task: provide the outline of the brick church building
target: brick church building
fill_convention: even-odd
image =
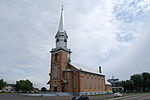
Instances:
[[[101,74],[101,67],[99,67],[100,71],[92,71],[92,69],[88,69],[88,67],[74,63],[71,62],[70,59],[71,50],[67,48],[67,41],[68,37],[65,29],[64,28],[64,18],[63,7],[61,10],[61,14],[59,26],[58,31],[55,37],[56,41],[56,47],[54,48],[50,51],[51,55],[51,59],[50,74],[50,80],[48,83],[50,86],[50,92],[68,92],[76,94],[98,94],[107,93],[112,91],[111,85],[105,84],[105,75]]]

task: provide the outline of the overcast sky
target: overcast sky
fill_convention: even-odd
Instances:
[[[106,79],[111,78],[112,75],[121,80],[129,79],[130,75],[143,72],[150,72],[150,27],[150,1],[148,0],[0,0],[0,79],[2,78],[9,83],[15,83],[16,80],[25,79],[29,79],[33,82],[35,87],[40,87],[44,86],[49,87],[45,84],[49,81],[50,55],[49,51],[55,47],[55,37],[58,27],[60,17],[60,13],[61,5],[64,4],[65,28],[69,37],[68,42],[68,47],[72,50],[71,61],[77,63],[84,65],[91,66],[92,70],[97,70],[100,65],[102,66],[102,72],[106,75]]]

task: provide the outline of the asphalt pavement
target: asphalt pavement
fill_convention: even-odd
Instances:
[[[136,94],[128,96],[121,97],[112,99],[108,99],[111,100],[150,100],[150,93],[143,93],[141,94]]]
[[[18,93],[13,93],[15,94],[11,93],[0,93],[0,100],[71,100],[72,97],[70,96],[56,96],[52,97],[51,95],[51,97],[35,96],[29,96]],[[109,99],[107,98],[112,98],[108,100],[112,100],[150,100],[150,93],[144,93],[142,94],[127,94],[122,97],[117,98],[113,98],[113,94],[102,95],[94,96],[89,96],[89,99],[92,100],[107,100]]]
[[[61,97],[62,96],[55,97],[57,96],[53,97],[49,97],[37,96],[29,96],[18,93],[13,94],[11,93],[0,93],[0,100],[71,100],[71,97],[70,96],[66,96],[65,98],[65,96]]]

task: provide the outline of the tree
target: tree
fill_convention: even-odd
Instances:
[[[132,91],[130,92],[134,91],[138,92],[145,91],[143,92],[148,91],[150,91],[150,73],[146,72],[141,73],[143,74],[135,74],[130,77],[130,80],[122,81],[120,83],[121,86],[124,87],[124,92],[129,92]]]
[[[120,84],[124,89],[124,92],[132,92],[134,88],[133,87],[133,81],[131,80],[127,80],[125,81],[121,81]]]
[[[15,89],[18,91],[20,90],[25,91],[29,91],[33,89],[33,83],[31,81],[27,80],[19,80],[21,81],[16,81]]]
[[[48,90],[44,87],[42,87],[41,90],[42,92],[46,92]]]
[[[134,84],[136,91],[141,91],[142,87],[142,83],[143,83],[142,79],[143,79],[141,74],[135,74],[133,75],[132,75],[130,80],[132,80]]]
[[[4,86],[5,88],[6,82],[2,81],[4,80],[2,78],[0,81],[0,91]]]
[[[142,87],[143,91],[148,91],[150,88],[150,74],[146,72],[143,72],[142,75],[142,79],[143,83],[142,81]]]

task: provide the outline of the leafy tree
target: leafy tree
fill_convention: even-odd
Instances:
[[[2,81],[4,80],[2,78],[0,81],[0,91],[4,86],[5,88],[6,82]]]
[[[148,91],[150,88],[150,74],[146,72],[142,73],[142,82],[143,80],[142,87],[143,91]]]
[[[124,92],[128,91],[127,90],[125,81],[121,81],[119,84],[124,88]]]
[[[48,90],[44,87],[42,87],[41,90],[42,92],[46,92]]]
[[[131,80],[127,80],[125,81],[121,81],[120,84],[124,89],[124,92],[132,92],[134,88],[133,87],[133,81]]]
[[[143,74],[135,74],[130,77],[130,80],[122,81],[120,83],[121,86],[124,87],[124,92],[129,92],[136,91],[136,92],[140,91],[138,92],[143,91],[150,91],[150,73],[146,72],[141,73]]]
[[[135,74],[133,75],[132,75],[130,80],[132,80],[134,84],[136,91],[141,91],[142,87],[142,83],[143,83],[142,79],[143,79],[141,74]]]
[[[33,89],[33,83],[31,81],[27,80],[19,80],[21,81],[16,81],[16,82],[15,88],[18,92],[19,90],[28,91]]]

